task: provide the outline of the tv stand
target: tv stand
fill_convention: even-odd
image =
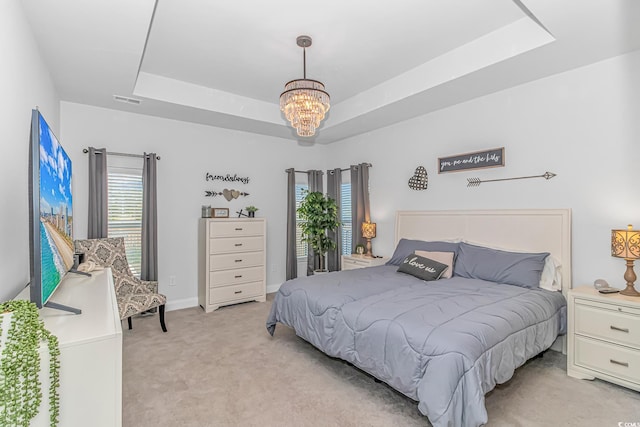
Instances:
[[[44,306],[48,308],[54,309],[71,312],[71,313],[76,314],[81,314],[82,310],[71,307],[53,302],[52,301],[48,301]]]
[[[89,277],[91,277],[91,273],[86,272],[75,269],[77,268],[73,268],[68,271],[70,273],[74,273],[79,275],[83,275]]]

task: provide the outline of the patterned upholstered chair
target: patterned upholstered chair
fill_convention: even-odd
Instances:
[[[110,238],[79,240],[75,241],[75,252],[84,254],[84,262],[91,261],[102,267],[110,267],[112,272],[119,311],[120,320],[127,318],[129,329],[132,329],[131,316],[145,312],[154,308],[158,308],[161,327],[163,331],[167,331],[164,320],[166,297],[158,292],[158,285],[156,281],[144,281],[132,275],[126,256],[124,238]]]

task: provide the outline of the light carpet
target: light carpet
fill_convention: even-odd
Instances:
[[[430,426],[428,419],[417,410],[417,403],[348,364],[328,357],[300,338],[290,328],[278,324],[274,338],[266,332],[265,323],[273,295],[269,295],[266,303],[248,303],[231,306],[206,314],[198,307],[165,313],[168,333],[162,333],[157,316],[134,318],[131,332],[123,324],[123,427],[163,426],[212,427],[222,426],[335,427],[378,426]],[[490,426],[618,426],[620,422],[640,424],[640,393],[600,381],[577,380],[566,375],[566,356],[549,350],[542,358],[533,359],[517,370],[513,378],[488,394],[486,400]]]

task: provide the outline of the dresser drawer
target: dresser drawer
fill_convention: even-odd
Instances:
[[[264,278],[264,272],[263,267],[248,267],[250,268],[228,270],[214,271],[210,273],[210,288],[256,281],[262,281]]]
[[[262,282],[250,282],[252,283],[247,283],[216,288],[211,288],[209,296],[209,304],[217,304],[229,301],[238,300],[261,295],[264,289]]]
[[[263,251],[264,247],[264,237],[260,236],[254,237],[235,237],[211,239],[210,246],[210,254],[214,254],[238,252]]]
[[[591,369],[619,378],[623,380],[635,383],[640,385],[640,351],[608,343],[579,336],[575,336],[575,365]]]
[[[264,265],[264,253],[262,250],[257,252],[248,252],[225,254],[210,255],[209,260],[209,267],[210,271],[233,269]]]
[[[209,232],[209,237],[214,238],[223,237],[246,236],[264,235],[264,226],[263,222],[241,221],[225,221],[215,223],[215,226],[211,226]]]
[[[586,305],[579,300],[576,300],[575,309],[575,333],[605,340],[619,344],[635,347],[640,349],[640,316],[623,311],[626,307],[621,307],[614,305],[599,304],[595,305],[589,300]]]

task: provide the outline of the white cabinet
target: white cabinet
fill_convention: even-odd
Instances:
[[[386,257],[374,258],[363,255],[351,254],[353,255],[342,255],[342,265],[341,270],[349,270],[367,267],[371,267],[376,266],[383,265],[390,259]]]
[[[47,329],[58,338],[60,351],[60,384],[59,388],[60,406],[59,426],[76,426],[117,427],[122,425],[122,332],[113,282],[110,269],[92,272],[92,278],[69,273],[51,298],[54,302],[81,309],[82,313],[78,315],[63,311],[46,308],[40,309],[40,315]],[[41,352],[42,358],[46,359],[41,377],[43,396],[43,403],[38,414],[31,422],[31,426],[49,426],[48,390],[49,386],[48,369],[48,352],[45,345]],[[16,298],[29,299],[28,287]]]
[[[616,294],[600,294],[593,286],[575,288],[569,292],[568,309],[568,338],[567,371],[570,376],[583,379],[591,379],[598,378],[639,391],[640,391],[640,299]]]
[[[262,302],[266,300],[266,220],[262,218],[240,219],[208,219],[202,218],[199,224],[199,286],[198,295],[199,305],[207,312],[215,310],[221,306],[254,300]]]

